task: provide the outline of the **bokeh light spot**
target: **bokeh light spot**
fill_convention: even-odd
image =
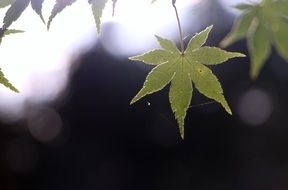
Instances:
[[[264,123],[268,120],[271,115],[274,106],[271,98],[268,93],[262,90],[256,89],[251,89],[243,94],[240,98],[238,104],[238,113],[240,117],[243,122],[249,125],[260,125]]]
[[[53,140],[61,133],[62,127],[62,121],[60,116],[55,110],[51,108],[45,107],[31,113],[28,117],[28,128],[32,136],[36,139],[42,142],[49,142]]]

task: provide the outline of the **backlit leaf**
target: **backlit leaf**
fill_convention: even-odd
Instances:
[[[181,137],[184,138],[184,125],[186,114],[192,98],[193,83],[195,85],[196,89],[204,95],[220,103],[228,113],[232,114],[229,106],[224,97],[222,88],[220,83],[216,77],[209,68],[203,64],[219,64],[231,58],[239,57],[243,57],[244,55],[240,53],[229,52],[213,47],[200,47],[206,42],[208,35],[212,28],[211,26],[197,34],[191,39],[185,52],[180,52],[176,46],[172,41],[156,36],[157,39],[160,45],[163,49],[153,50],[141,55],[132,57],[129,59],[141,61],[148,64],[157,65],[148,75],[141,90],[138,93],[132,100],[130,104],[134,103],[146,95],[159,91],[171,82],[169,94],[169,99],[171,107],[179,126]]]

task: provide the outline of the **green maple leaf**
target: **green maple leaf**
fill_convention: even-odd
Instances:
[[[221,85],[217,78],[206,65],[216,65],[235,57],[244,57],[244,54],[233,52],[228,52],[215,47],[202,46],[206,41],[211,30],[212,25],[193,37],[188,44],[187,49],[183,53],[178,50],[174,43],[169,40],[156,36],[157,39],[160,45],[163,49],[157,49],[138,56],[130,57],[131,60],[141,61],[147,64],[156,65],[148,75],[144,83],[143,87],[132,100],[131,103],[132,104],[147,95],[160,90],[170,83],[171,83],[169,94],[169,100],[176,119],[177,119],[180,131],[181,137],[184,138],[184,122],[187,110],[189,107],[191,99],[192,99],[193,83],[195,88],[201,93],[209,98],[213,99],[221,104],[228,113],[232,114],[232,113],[224,97]]]
[[[236,41],[247,36],[249,55],[250,53],[251,65],[250,74],[251,78],[256,78],[259,74],[259,73],[265,62],[271,54],[272,45],[276,48],[277,52],[288,62],[288,40],[287,36],[288,32],[288,0],[264,0],[260,3],[250,4],[241,4],[235,7],[242,11],[242,13],[239,18],[235,21],[234,25],[231,31],[224,39],[220,44],[220,46],[225,47],[229,46]]]

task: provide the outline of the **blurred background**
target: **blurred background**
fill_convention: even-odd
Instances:
[[[142,63],[129,61],[127,57],[158,47],[154,34],[177,41],[178,31],[176,19],[170,1],[160,0],[150,6],[150,0],[133,1],[129,0],[118,0],[115,17],[111,17],[113,3],[109,2],[104,12],[101,36],[97,36],[93,17],[88,3],[81,0],[65,10],[55,18],[49,32],[34,12],[29,7],[12,28],[25,30],[25,33],[5,37],[0,47],[1,62],[0,67],[13,84],[20,89],[21,93],[16,94],[0,86],[0,190],[60,190],[64,189],[75,190],[125,190],[129,189],[138,190],[177,190],[288,190],[288,156],[287,152],[288,140],[288,88],[288,65],[275,51],[266,63],[258,79],[254,81],[249,79],[249,57],[232,60],[211,68],[221,82],[227,99],[233,111],[233,116],[228,115],[220,105],[194,91],[191,107],[186,117],[185,134],[185,141],[181,140],[176,122],[169,105],[167,87],[158,93],[146,97],[131,107],[128,103],[141,87],[147,74],[153,68]],[[232,6],[243,1],[239,0],[177,0],[186,43],[197,32],[212,24],[214,27],[207,42],[208,46],[217,46],[231,28],[234,20],[239,14]],[[245,38],[229,47],[228,51],[238,51],[248,55]],[[47,0],[44,4],[44,15],[47,19],[55,1]],[[6,9],[0,11],[2,17]]]

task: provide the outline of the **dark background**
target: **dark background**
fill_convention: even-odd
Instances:
[[[227,99],[234,113],[233,117],[227,114],[222,107],[195,91],[193,95],[192,106],[187,113],[185,129],[185,141],[181,140],[175,120],[169,106],[167,87],[160,92],[146,97],[131,107],[128,103],[141,86],[150,68],[149,66],[139,67],[140,63],[135,63],[124,58],[118,58],[106,53],[100,42],[76,60],[71,70],[71,77],[69,85],[61,98],[50,103],[35,105],[27,101],[27,112],[33,108],[44,114],[44,120],[53,127],[54,121],[45,116],[47,110],[54,110],[61,118],[63,126],[62,133],[50,142],[44,143],[34,139],[24,127],[26,120],[11,124],[2,123],[0,129],[0,190],[7,190],[58,190],[62,189],[77,190],[118,190],[122,189],[145,190],[157,189],[162,190],[189,190],[288,190],[288,157],[287,150],[288,140],[287,109],[288,93],[287,89],[288,75],[288,65],[274,52],[265,65],[258,79],[254,81],[249,79],[249,58],[231,60],[212,69],[221,82]],[[202,23],[204,27],[214,23],[214,29],[209,38],[207,45],[217,46],[230,29],[234,18],[215,1],[208,1],[208,4],[201,4],[191,10],[199,9],[199,18],[206,15]],[[269,98],[271,110],[263,122],[256,124],[246,123],[238,111],[239,103],[245,92],[262,92]],[[246,109],[249,116],[256,117],[265,102],[256,97]],[[232,51],[239,51],[248,55],[244,39],[227,48]]]

